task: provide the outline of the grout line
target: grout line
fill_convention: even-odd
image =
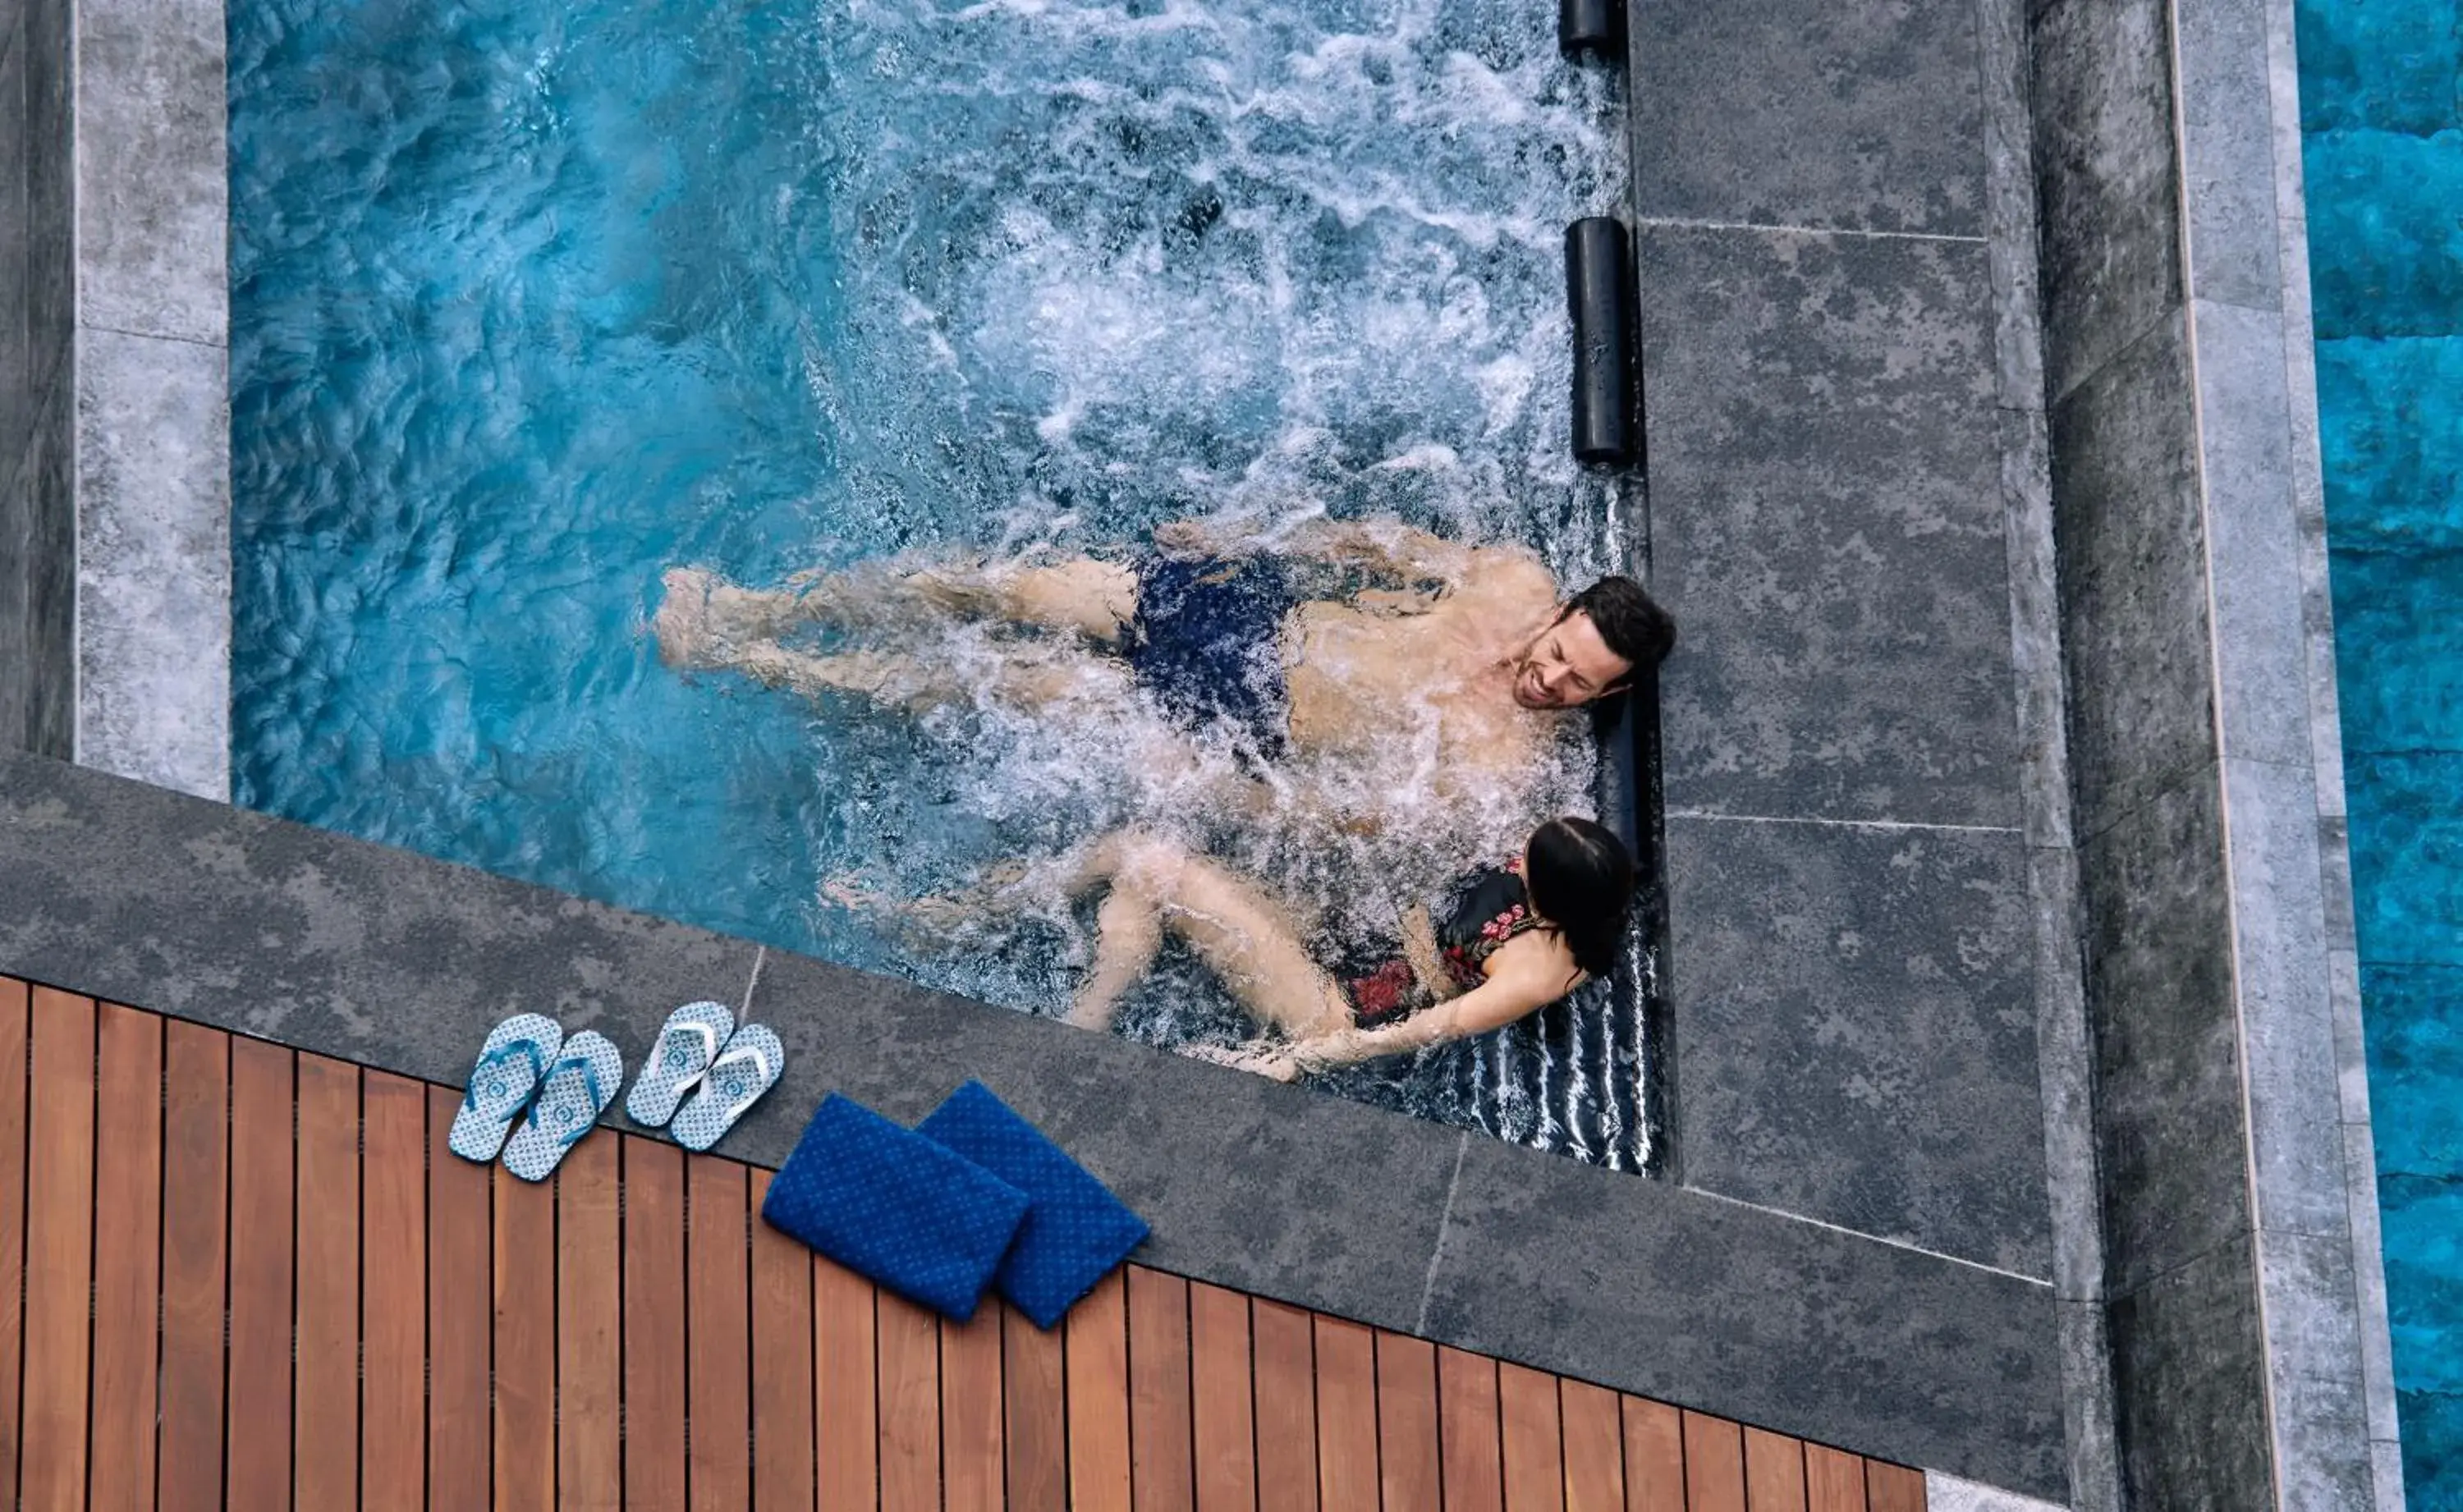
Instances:
[[[1827,817],[1749,814],[1670,808],[1665,811],[1666,818],[1782,825],[1799,825],[1890,832],[1929,832],[1996,834],[2023,834],[2022,826],[1962,825],[1909,821],[1843,819]]]
[[[217,351],[228,351],[228,343],[197,337],[173,335],[165,333],[133,331],[98,322],[80,320],[76,323],[79,330],[117,335],[140,340],[162,340]]]
[[[1985,235],[1881,230],[1843,227],[1826,227],[1770,223],[1736,222],[1637,214],[1640,226],[1689,229],[1735,230],[1868,239],[1947,243],[1981,246],[1989,240]]]
[[[1688,1193],[1888,1247],[2053,1290],[2052,1281],[1926,1247],[1908,1242],[1868,1233],[1840,1224],[1741,1199],[1698,1186],[1686,1185],[1682,1189]]]
[[[1449,1227],[1471,1134],[1466,1131],[1459,1136],[1456,1156],[1424,1282],[1424,1288],[1413,1329],[1416,1335],[1426,1338],[1428,1314],[1432,1304],[1433,1292],[1442,1259],[1446,1235]]]
[[[748,1021],[751,1013],[752,1001],[766,959],[766,945],[756,944],[756,955],[749,973],[737,1017],[739,1026]]]

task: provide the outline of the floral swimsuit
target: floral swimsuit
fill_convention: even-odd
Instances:
[[[1506,941],[1539,926],[1540,920],[1531,912],[1518,856],[1501,868],[1485,868],[1458,881],[1447,907],[1437,917],[1436,938],[1440,953],[1450,978],[1464,990],[1475,989],[1485,979],[1485,961]],[[1407,960],[1398,956],[1377,961],[1370,969],[1340,973],[1340,981],[1352,1004],[1355,1020],[1363,1028],[1399,1022],[1438,1001],[1413,971]]]

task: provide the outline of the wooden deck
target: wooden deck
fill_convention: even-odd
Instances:
[[[730,1512],[1016,1508],[1133,1512],[1918,1512],[1925,1489],[1916,1472],[1133,1265],[1110,1279],[1049,1334],[995,1304],[960,1328],[883,1292],[756,1221],[769,1173],[630,1135],[593,1134],[539,1187],[449,1156],[444,1142],[459,1091],[0,978],[0,1487],[30,1512],[406,1512],[413,1507]]]

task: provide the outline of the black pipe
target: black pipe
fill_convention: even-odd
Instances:
[[[1568,55],[1591,54],[1612,63],[1621,56],[1624,44],[1624,0],[1559,0],[1559,49]]]
[[[1571,223],[1566,231],[1566,267],[1569,306],[1574,335],[1572,416],[1573,450],[1584,464],[1618,464],[1633,462],[1639,450],[1634,352],[1635,302],[1627,235],[1622,224],[1612,217],[1590,217]]]

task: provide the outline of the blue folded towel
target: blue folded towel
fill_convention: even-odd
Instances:
[[[1033,1199],[1031,1209],[999,1265],[995,1280],[1001,1293],[1039,1327],[1049,1328],[1148,1235],[1148,1226],[1088,1172],[980,1083],[970,1080],[919,1126],[917,1131]]]
[[[1028,1195],[934,1140],[909,1131],[843,1097],[833,1094],[817,1110],[785,1166],[774,1176],[761,1212],[766,1222],[905,1297],[962,1322],[970,1318],[1029,1210]]]

